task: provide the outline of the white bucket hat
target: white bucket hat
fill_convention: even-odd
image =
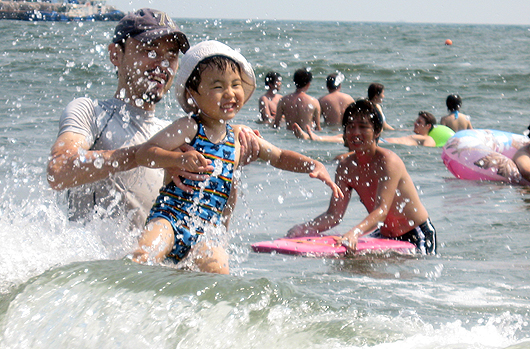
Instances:
[[[187,113],[194,111],[194,106],[189,104],[185,94],[186,89],[185,85],[193,71],[199,63],[206,58],[219,55],[228,57],[234,60],[240,67],[242,75],[245,103],[249,100],[256,87],[256,80],[254,72],[249,62],[239,53],[223,43],[216,41],[204,41],[192,47],[183,55],[176,79],[176,89],[175,94],[177,99],[183,110]]]

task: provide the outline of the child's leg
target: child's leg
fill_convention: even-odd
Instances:
[[[132,261],[139,263],[151,262],[152,263],[161,263],[171,251],[174,244],[174,233],[170,222],[162,218],[155,218],[148,223],[141,235],[139,239],[139,247],[133,254]]]
[[[213,242],[203,241],[199,241],[194,247],[193,256],[193,262],[199,269],[202,272],[225,274],[229,274],[229,259],[228,254],[224,248],[220,246],[213,246]]]

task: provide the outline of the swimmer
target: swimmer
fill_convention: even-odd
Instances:
[[[461,130],[469,129],[473,129],[469,116],[464,114],[459,111],[462,104],[462,100],[460,96],[456,94],[452,94],[447,97],[446,101],[446,105],[450,113],[440,119],[440,124],[448,127],[457,132]]]
[[[412,135],[396,138],[385,138],[384,142],[388,143],[408,145],[411,146],[418,146],[435,147],[436,143],[434,139],[428,134],[433,128],[436,123],[436,118],[431,113],[420,111],[416,120],[414,124],[414,134]]]
[[[259,109],[262,123],[273,124],[274,122],[277,109],[277,105],[279,101],[283,97],[279,93],[282,83],[282,78],[280,74],[272,71],[266,74],[265,81],[265,85],[267,92],[259,98]]]
[[[307,94],[309,88],[312,80],[312,74],[307,68],[301,68],[296,71],[293,78],[296,88],[295,92],[282,97],[278,103],[277,112],[274,123],[274,127],[278,128],[283,117],[285,117],[287,130],[292,130],[294,122],[304,128],[308,126],[317,130],[321,130],[320,121],[320,116],[321,112],[320,105],[317,99]]]
[[[435,147],[437,142],[428,134],[433,128],[436,123],[436,118],[431,113],[420,111],[418,117],[414,124],[414,133],[416,134],[397,138],[389,138],[381,139],[381,141],[385,143],[400,144],[412,146],[420,146]],[[295,124],[293,130],[297,137],[306,140],[310,140],[324,142],[344,144],[344,139],[342,134],[334,135],[318,135],[309,128],[305,131]]]
[[[342,122],[342,117],[347,106],[354,102],[354,99],[346,93],[341,92],[342,84],[344,80],[344,75],[341,73],[331,73],[326,80],[326,86],[329,93],[319,98],[320,105],[323,119],[326,126],[341,126]]]
[[[347,248],[348,253],[354,252],[359,237],[369,234],[376,237],[407,241],[414,243],[422,254],[436,254],[436,232],[431,222],[427,211],[421,202],[415,186],[402,160],[391,150],[379,147],[377,142],[384,125],[373,104],[366,100],[360,100],[348,107],[344,115],[344,139],[350,152],[343,156],[336,170],[336,183],[342,191],[343,197],[332,197],[327,211],[310,221],[295,226],[288,231],[287,237],[316,236],[336,226],[342,221],[354,191],[358,194],[369,214],[346,233],[336,240]]]
[[[377,83],[372,83],[368,89],[368,98],[375,106],[377,110],[383,121],[383,130],[393,130],[395,129],[386,122],[386,118],[382,110],[381,104],[385,96],[384,93],[384,85]]]

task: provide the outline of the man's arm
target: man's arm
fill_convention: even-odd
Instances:
[[[288,237],[312,236],[317,235],[334,227],[340,223],[345,213],[351,198],[352,190],[346,182],[346,178],[340,173],[344,173],[340,164],[337,169],[336,180],[335,178],[336,183],[343,194],[343,197],[336,197],[332,196],[327,211],[313,219],[305,223],[300,224],[293,227],[288,231],[287,236]]]
[[[412,146],[418,146],[418,145],[430,147],[435,147],[436,143],[432,137],[414,134],[414,135],[405,136],[396,138],[383,138],[388,143],[396,144],[400,144]]]
[[[318,131],[322,130],[321,125],[321,107],[319,101],[315,99],[314,107],[313,114],[313,120],[316,126],[315,125],[315,130]]]
[[[94,182],[105,178],[114,173],[124,171],[137,167],[135,156],[138,146],[134,146],[113,150],[103,150],[93,151],[89,150],[90,146],[86,141],[85,136],[72,132],[65,132],[58,137],[51,149],[51,157],[48,163],[47,172],[47,178],[50,186],[55,190],[60,190]]]

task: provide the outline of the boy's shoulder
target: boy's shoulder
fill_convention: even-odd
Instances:
[[[404,164],[402,160],[396,153],[389,149],[377,146],[377,153],[379,157],[380,160],[382,160],[382,166],[387,166],[385,167],[391,168],[394,166],[400,166],[401,164],[405,165]]]

